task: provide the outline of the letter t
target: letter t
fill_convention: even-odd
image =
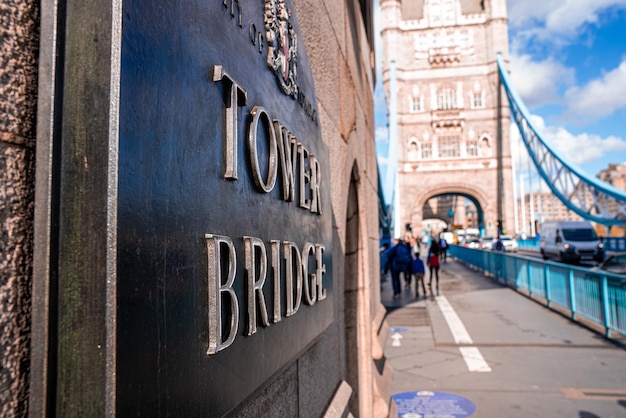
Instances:
[[[212,69],[212,81],[217,82],[227,80],[228,93],[225,98],[225,141],[224,139],[225,153],[224,157],[225,162],[224,179],[237,180],[238,176],[238,171],[237,158],[238,152],[237,148],[238,128],[238,108],[247,105],[247,92],[224,71],[223,67],[219,65],[215,65]]]

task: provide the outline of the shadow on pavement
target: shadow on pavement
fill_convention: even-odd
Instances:
[[[498,289],[505,286],[485,276],[480,272],[470,269],[463,264],[448,256],[448,261],[441,266],[440,273],[439,289],[436,288],[434,282],[432,288],[426,285],[427,295],[424,296],[420,287],[419,297],[416,296],[414,280],[411,280],[410,287],[406,288],[406,282],[401,275],[402,292],[399,299],[393,299],[393,293],[390,273],[381,280],[381,302],[389,312],[408,305],[426,300],[430,301],[434,301],[436,296],[443,294],[450,294],[486,290]],[[428,271],[424,279],[427,285],[430,277]]]

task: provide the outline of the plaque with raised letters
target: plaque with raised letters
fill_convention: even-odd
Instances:
[[[117,409],[130,416],[221,416],[234,409],[279,371],[294,361],[333,321],[332,222],[328,149],[322,141],[313,78],[291,1],[179,0],[155,3],[142,0],[131,0],[123,2],[123,20],[119,159],[118,262]]]

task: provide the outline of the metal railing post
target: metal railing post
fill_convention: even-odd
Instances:
[[[611,274],[605,274],[593,273],[594,284],[599,291],[587,292],[587,283],[581,283],[581,312],[582,316],[605,328],[606,337],[610,339],[612,334],[623,333],[623,324],[621,316],[626,302],[626,297],[620,284],[619,293],[610,293],[619,291],[610,287],[609,279],[613,278]],[[582,269],[568,267],[565,273],[565,289],[561,289],[562,276],[561,269],[566,267],[552,263],[544,261],[541,268],[537,268],[538,280],[542,269],[543,273],[544,285],[538,283],[537,292],[541,293],[541,288],[545,287],[546,307],[554,309],[553,305],[571,309],[571,319],[577,321],[577,307],[576,272]],[[484,262],[484,273],[498,279],[506,276],[507,266],[506,255],[498,252],[475,252],[478,250],[459,248],[458,260],[476,267],[480,262]],[[521,276],[521,269],[527,269],[528,297],[532,299],[534,295],[532,263],[542,263],[538,260],[515,257],[513,266],[516,270],[515,282],[516,290],[524,285]],[[555,278],[555,304],[552,303],[552,266],[556,267]],[[565,301],[561,296],[562,290],[569,292],[565,297]],[[591,302],[593,306],[593,312],[588,312],[588,306]],[[520,260],[527,264],[520,267]],[[601,303],[599,313],[597,303]],[[481,257],[472,257],[479,253]],[[588,294],[594,300],[588,300]],[[602,278],[598,284],[597,278]],[[617,332],[612,332],[614,327]]]
[[[547,307],[551,308],[551,299],[550,278],[550,270],[548,265],[544,263],[544,269],[545,287],[545,291],[547,303]]]
[[[503,279],[505,284],[508,285],[508,254],[507,256],[505,252],[503,258],[503,270],[502,268],[503,274]]]
[[[527,263],[527,284],[529,293],[529,297],[532,298],[533,294],[532,283],[530,271],[530,263]]]
[[[570,268],[568,269],[569,287],[570,306],[571,312],[571,316],[574,321],[576,318],[576,303],[575,299],[574,280],[574,274],[573,270]]]
[[[601,300],[603,312],[603,316],[605,329],[605,336],[610,339],[611,329],[611,322],[609,304],[608,283],[608,279],[606,275],[601,276]]]

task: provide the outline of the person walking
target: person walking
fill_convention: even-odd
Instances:
[[[440,248],[437,242],[433,241],[429,249],[427,260],[427,264],[429,268],[429,282],[428,286],[432,294],[432,289],[433,275],[435,276],[436,282],[436,287],[439,291],[439,271],[440,263],[439,258]]]
[[[416,238],[415,240],[414,238],[414,243],[412,247],[412,251],[413,255],[419,257],[421,248],[420,245],[421,238]]]
[[[505,250],[504,244],[502,242],[499,235],[498,236],[492,247],[492,251],[500,252],[504,252]]]
[[[406,249],[410,257],[410,260],[408,265],[406,269],[403,273],[404,273],[405,289],[410,289],[412,280],[411,267],[413,258],[412,251],[412,247],[410,243],[410,241],[406,240],[402,242],[406,247]]]
[[[447,262],[447,251],[448,247],[449,247],[446,239],[442,236],[440,240],[441,258],[441,262],[442,260],[444,264],[445,263]]]
[[[416,298],[420,299],[419,298],[419,287],[421,283],[421,286],[425,298],[427,296],[426,291],[424,280],[425,270],[424,262],[419,258],[419,252],[413,260],[411,271],[412,274],[415,279],[416,294]]]
[[[382,289],[382,283],[385,283],[387,280],[387,274],[385,271],[385,267],[387,263],[388,253],[389,247],[389,243],[386,242],[382,244],[382,245],[379,252],[380,254],[380,264],[381,286]]]
[[[394,294],[393,298],[396,299],[400,298],[401,290],[400,274],[403,273],[405,276],[410,274],[412,259],[409,246],[405,242],[398,238],[395,245],[390,249],[388,251],[387,261],[385,266],[384,273],[386,274],[387,270],[391,272],[393,292]]]

